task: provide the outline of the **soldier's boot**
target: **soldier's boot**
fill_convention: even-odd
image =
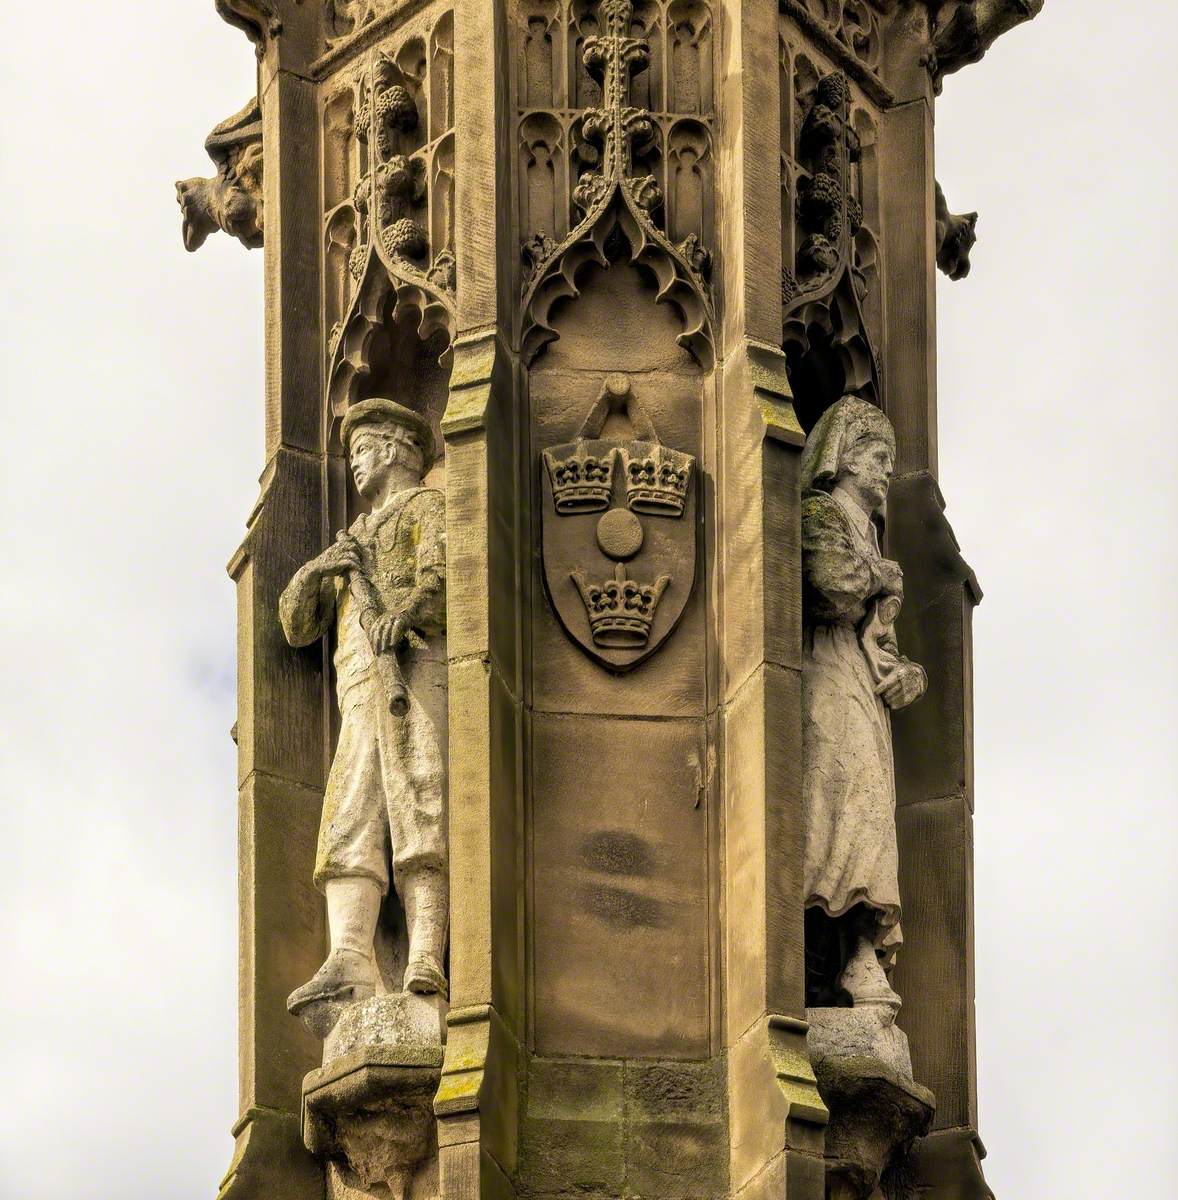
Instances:
[[[448,995],[448,986],[444,970],[444,956],[448,924],[448,877],[444,871],[428,869],[408,873],[403,881],[403,900],[409,937],[409,951],[403,986],[405,991],[420,994],[439,994],[445,999]]]
[[[351,877],[328,880],[325,887],[331,948],[328,957],[310,981],[291,993],[287,1001],[288,1011],[299,1017],[315,1005],[334,1003],[345,1004],[367,999],[375,994],[375,967],[373,945],[382,897],[380,885],[368,877]]]

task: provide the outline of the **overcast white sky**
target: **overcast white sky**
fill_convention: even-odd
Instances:
[[[49,19],[4,0],[9,35],[0,41],[4,413],[3,544],[9,575],[0,610],[9,638],[0,708],[0,945],[0,1200],[210,1200],[229,1161],[236,1103],[233,593],[222,567],[236,547],[261,469],[261,257],[218,234],[195,256],[182,251],[172,180],[209,171],[202,138],[251,93],[254,63],[246,39],[215,17],[212,0],[126,5],[58,0]],[[955,209],[981,211],[972,276],[940,292],[941,480],[957,534],[987,593],[975,623],[977,762],[977,952],[981,1125],[998,1200],[1164,1198],[1178,1194],[1178,1023],[1176,641],[1178,465],[1174,349],[1173,5],[1167,0],[1050,0],[1041,18],[1000,42],[984,63],[948,79],[938,113],[938,174]]]

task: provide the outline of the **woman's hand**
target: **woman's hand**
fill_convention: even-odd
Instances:
[[[880,563],[879,571],[880,583],[880,592],[889,596],[903,597],[903,573],[898,563],[883,558]]]
[[[881,680],[875,690],[891,710],[901,709],[923,696],[927,686],[927,677],[922,667],[907,660],[901,660],[895,668]]]

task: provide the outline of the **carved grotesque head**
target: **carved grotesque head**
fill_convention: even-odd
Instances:
[[[937,251],[937,264],[940,270],[953,280],[964,278],[970,271],[970,253],[977,239],[976,228],[978,214],[974,212],[969,214],[949,215],[945,223],[938,222],[939,245]]]

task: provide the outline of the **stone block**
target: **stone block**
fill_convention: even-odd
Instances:
[[[972,612],[981,599],[981,586],[962,554],[944,511],[945,503],[935,478],[926,470],[895,478],[890,492],[888,536],[890,551],[905,570],[905,602],[896,627],[904,652],[925,667],[930,687],[920,702],[894,715],[893,728],[898,804],[903,805],[963,792],[972,797]]]
[[[972,818],[966,800],[959,795],[898,808],[897,826],[900,848],[900,883],[904,906],[905,943],[893,974],[893,983],[905,1000],[904,1024],[910,1039],[915,1077],[934,1091],[938,1099],[938,1126],[976,1126],[975,1026],[972,929],[973,909],[973,863]]]
[[[730,1184],[734,1193],[739,1192],[784,1149],[787,1103],[776,1083],[764,1023],[758,1023],[729,1047],[727,1061],[729,1074],[728,1097],[730,1160]]]
[[[243,957],[251,969],[240,978],[240,1072],[243,1103],[297,1113],[302,1075],[320,1060],[320,1046],[300,1022],[291,1019],[285,1008],[285,995],[314,972],[322,955],[325,940],[323,900],[311,882],[321,801],[319,791],[256,772],[246,780],[240,791],[238,815],[240,937]]]
[[[704,716],[707,704],[707,612],[702,530],[705,506],[700,502],[707,485],[700,462],[703,390],[699,379],[663,370],[632,376],[635,397],[649,417],[662,444],[695,456],[694,481],[696,541],[693,576],[678,582],[687,591],[682,614],[662,644],[636,669],[620,676],[602,669],[567,633],[554,607],[550,587],[575,588],[567,576],[545,583],[543,554],[534,552],[531,559],[531,700],[540,711],[649,716]],[[533,373],[530,382],[533,459],[529,469],[533,487],[533,529],[541,531],[539,451],[573,441],[602,389],[604,370],[576,372],[548,366]],[[665,571],[671,572],[670,590],[686,572],[666,547],[683,520],[657,516],[646,518],[644,543],[631,563],[636,578],[650,583]],[[602,436],[630,437],[624,420],[615,413],[607,420]],[[594,548],[584,564],[586,570],[599,568],[604,561]],[[563,538],[573,538],[572,523],[554,531]],[[573,595],[570,607],[584,609],[580,597]],[[656,619],[653,636],[662,636]]]
[[[323,1200],[324,1179],[322,1167],[306,1150],[302,1140],[299,1117],[295,1114],[251,1106],[234,1126],[235,1148],[231,1164],[219,1187],[216,1200],[268,1200],[277,1194],[288,1200]]]
[[[973,1129],[968,1128],[937,1129],[917,1142],[913,1150],[911,1167],[923,1200],[994,1200],[994,1195],[984,1178],[981,1161],[985,1156],[985,1150]]]
[[[853,1007],[807,1008],[806,1018],[810,1026],[807,1036],[807,1046],[813,1066],[831,1057],[849,1057],[874,1058],[901,1077],[912,1080],[912,1068],[907,1036],[895,1023],[893,1010],[882,1005],[866,1004]]]
[[[532,865],[534,1042],[544,1056],[571,1053],[601,1057],[703,1058],[711,1047],[713,963],[708,834],[709,791],[704,723],[691,721],[647,722],[535,715],[532,730]],[[639,747],[643,752],[619,757],[620,747]]]
[[[817,1191],[795,1192],[790,1185],[793,1173],[789,1171],[790,1156],[780,1151],[738,1189],[733,1192],[735,1200],[795,1200],[821,1200],[824,1194],[824,1166],[819,1158],[819,1186]]]
[[[727,979],[726,1036],[730,1045],[767,1011],[801,1014],[802,1006],[801,967],[803,951],[802,915],[800,673],[766,663],[729,702],[721,715],[721,754],[725,812],[724,833],[725,891],[729,917],[725,963]]]
[[[336,1062],[360,1051],[382,1049],[402,1056],[397,1061],[433,1064],[438,1057],[435,1051],[444,1041],[446,1004],[438,995],[420,996],[410,993],[393,993],[376,997],[345,1008],[324,1043],[324,1068],[333,1066]]]
[[[902,1077],[875,1058],[830,1056],[816,1065],[815,1071],[822,1096],[831,1113],[826,1138],[827,1200],[874,1200],[882,1178],[904,1160],[916,1139],[927,1132],[934,1112],[934,1098],[928,1090]]]
[[[623,1068],[621,1063],[584,1060],[533,1058],[528,1067],[527,1102],[521,1149],[521,1173],[528,1189],[540,1193],[565,1193],[575,1190],[621,1194],[626,1168],[623,1146]]]
[[[716,1060],[700,1063],[629,1062],[625,1068],[626,1127],[626,1181],[628,1189],[641,1196],[656,1196],[666,1200],[686,1200],[723,1194],[727,1186],[727,1129],[722,1062]]]

